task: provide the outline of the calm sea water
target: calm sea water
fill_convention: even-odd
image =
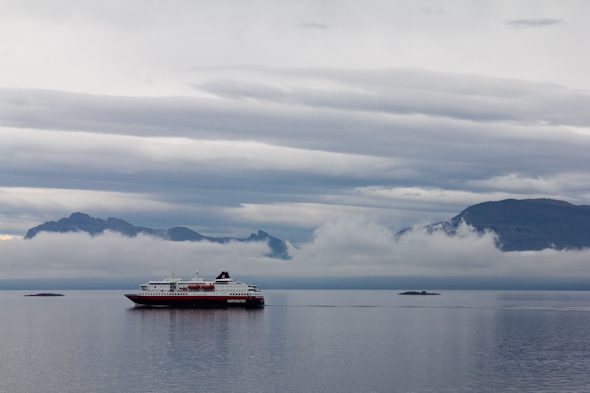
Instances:
[[[422,297],[397,296],[395,291],[285,291],[265,291],[268,307],[258,310],[139,309],[122,296],[123,291],[66,291],[63,298],[23,298],[24,291],[0,291],[0,392],[355,392],[578,392],[590,389],[590,292],[506,292],[444,291],[442,296]]]

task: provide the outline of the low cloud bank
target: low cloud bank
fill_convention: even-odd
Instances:
[[[0,254],[4,256],[0,264],[0,271],[3,279],[44,278],[56,279],[61,278],[88,277],[107,278],[149,276],[169,276],[174,272],[180,275],[192,274],[198,269],[211,275],[221,268],[235,270],[249,270],[265,262],[272,264],[264,255],[270,251],[266,243],[251,243],[231,242],[225,245],[207,242],[174,242],[143,235],[132,238],[110,232],[100,236],[92,237],[84,233],[42,233],[32,240],[14,239],[0,242]]]
[[[313,240],[289,251],[294,258],[288,262],[265,257],[269,247],[264,243],[242,243],[234,242],[224,245],[205,242],[172,242],[147,236],[127,238],[111,232],[94,238],[82,233],[58,234],[45,233],[31,240],[15,238],[0,241],[0,273],[3,279],[34,279],[103,278],[164,277],[174,272],[180,276],[189,276],[197,269],[209,278],[222,270],[228,270],[238,277],[275,277],[285,280],[294,278],[311,279],[323,278],[351,279],[355,277],[382,277],[499,278],[526,280],[557,280],[590,277],[590,250],[552,250],[517,252],[502,252],[495,247],[495,236],[492,232],[479,234],[466,225],[460,228],[456,236],[451,237],[442,232],[428,233],[423,228],[416,228],[397,238],[392,230],[376,221],[359,217],[328,222],[315,230]]]
[[[480,234],[466,224],[460,227],[456,236],[450,236],[443,232],[428,233],[423,227],[417,227],[397,239],[390,229],[374,221],[357,218],[332,222],[317,229],[311,242],[302,246],[295,254],[294,262],[306,267],[305,271],[331,276],[348,276],[352,275],[369,276],[405,276],[474,277],[541,278],[555,279],[577,277],[590,277],[590,250],[567,250],[563,251],[550,249],[539,251],[511,252],[503,252],[495,246],[497,236],[492,232]]]

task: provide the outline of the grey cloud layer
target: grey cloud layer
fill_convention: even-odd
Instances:
[[[418,114],[453,118],[478,122],[501,122],[510,121],[528,123],[582,126],[590,126],[590,117],[586,109],[590,103],[590,96],[588,92],[569,89],[553,85],[469,75],[457,75],[405,69],[376,71],[331,70],[319,69],[306,71],[294,70],[292,74],[304,80],[314,79],[320,84],[327,81],[339,84],[341,88],[327,88],[299,87],[296,80],[286,83],[293,87],[285,89],[263,84],[232,80],[215,80],[202,84],[201,88],[211,93],[228,98],[253,99],[323,108],[358,111],[379,112],[387,114]],[[274,70],[254,69],[262,73],[267,72],[272,74]]]
[[[228,81],[215,78],[199,86],[224,98],[220,99],[164,97],[159,98],[99,96],[49,91],[21,90],[0,90],[0,122],[8,126],[57,129],[146,136],[182,136],[199,139],[255,140],[274,144],[320,150],[392,157],[408,156],[419,167],[422,160],[433,160],[466,154],[482,144],[504,150],[501,154],[534,154],[536,150],[547,159],[552,159],[547,146],[577,150],[588,143],[587,137],[576,134],[564,127],[590,127],[590,118],[586,109],[590,104],[589,92],[566,89],[556,86],[489,78],[403,70],[371,71],[254,69],[249,78]],[[279,75],[282,80],[259,83],[266,75]],[[305,88],[305,83],[315,85],[332,84],[325,88]],[[483,161],[486,153],[477,152]],[[420,153],[426,149],[430,157]]]
[[[142,97],[108,96],[30,89],[0,89],[0,158],[2,186],[118,192],[145,196],[164,214],[165,206],[176,205],[185,221],[173,223],[217,227],[224,220],[226,232],[266,222],[286,235],[290,226],[311,228],[286,209],[292,209],[328,219],[351,213],[382,215],[385,220],[402,219],[393,226],[411,225],[417,221],[447,219],[467,205],[488,197],[549,196],[585,203],[590,194],[583,170],[588,164],[590,144],[589,92],[546,84],[408,69],[372,70],[314,69],[280,69],[260,67],[232,67],[189,72],[197,97]],[[329,214],[320,213],[322,205]]]
[[[547,18],[539,18],[537,19],[516,19],[507,21],[506,24],[511,27],[516,28],[531,28],[546,27],[558,25],[565,24],[565,21],[561,19]]]
[[[309,22],[301,22],[303,23],[299,24],[299,27],[309,29],[321,29],[319,30],[327,29],[328,27],[326,24],[322,23],[315,22],[311,22],[307,21]]]

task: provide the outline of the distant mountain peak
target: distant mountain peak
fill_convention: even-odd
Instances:
[[[267,233],[261,230],[258,230],[258,232],[252,233],[248,238],[248,239],[257,240],[261,240],[270,238],[271,236]]]
[[[261,230],[256,233],[251,234],[248,238],[214,237],[206,236],[187,227],[182,226],[178,226],[167,229],[157,229],[141,227],[137,227],[126,221],[118,218],[110,217],[105,220],[93,217],[85,213],[79,212],[74,212],[70,216],[62,218],[57,221],[49,221],[29,229],[25,235],[25,239],[31,239],[41,232],[55,232],[59,233],[76,232],[84,232],[94,236],[99,235],[108,230],[114,232],[130,237],[134,237],[140,234],[145,234],[166,239],[172,241],[206,241],[225,244],[231,241],[245,242],[264,241],[269,245],[271,251],[268,255],[269,257],[283,259],[290,259],[286,242],[267,233]]]
[[[578,249],[590,247],[590,206],[582,205],[578,206],[564,201],[549,199],[508,199],[504,200],[484,202],[470,206],[448,221],[432,224],[426,227],[429,232],[442,230],[452,236],[463,222],[469,225],[479,232],[492,231],[497,235],[497,246],[504,251],[542,250],[547,248],[564,249]],[[399,231],[398,236],[403,235],[407,230]]]
[[[75,213],[71,213],[71,214],[68,218],[72,220],[80,220],[85,219],[92,218],[91,216],[85,213],[81,212],[73,212]]]
[[[169,240],[178,241],[199,241],[205,239],[205,236],[184,226],[178,226],[171,228],[166,231],[166,236]]]

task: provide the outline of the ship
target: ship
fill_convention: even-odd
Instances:
[[[228,272],[224,271],[214,280],[203,280],[197,271],[191,279],[186,280],[174,277],[156,281],[151,281],[140,285],[140,292],[125,294],[125,296],[138,305],[143,306],[178,307],[239,307],[256,308],[264,306],[264,297],[261,291],[256,285],[237,281],[231,278]]]

